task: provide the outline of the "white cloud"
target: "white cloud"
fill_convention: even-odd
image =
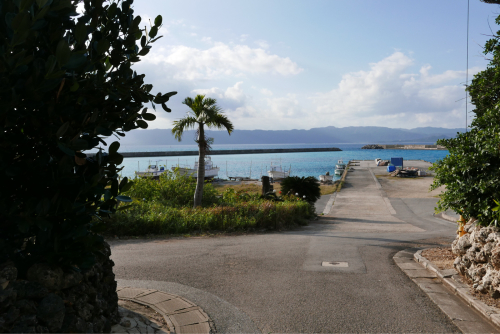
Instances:
[[[269,45],[267,41],[263,40],[256,40],[254,43],[260,47],[260,48],[265,49],[265,50],[269,48]]]
[[[265,88],[262,88],[260,91],[260,93],[266,96],[272,96],[273,94],[273,92]]]
[[[272,98],[264,98],[256,99],[252,96],[245,93],[243,82],[238,82],[234,85],[225,89],[214,87],[207,89],[196,89],[191,91],[192,95],[201,94],[217,99],[218,104],[227,114],[238,129],[274,129],[287,128],[292,122],[296,128],[303,122],[302,116],[306,116],[299,100],[295,94],[288,94],[284,96]],[[273,95],[269,90],[263,90]]]
[[[213,44],[212,38],[210,37],[202,37],[201,41],[207,44]]]
[[[218,42],[211,47],[204,50],[181,45],[173,46],[166,48],[161,48],[156,51],[152,51],[144,61],[150,63],[163,67],[167,67],[170,75],[175,79],[180,80],[208,80],[226,76],[240,76],[246,74],[276,74],[285,76],[298,74],[303,70],[288,57],[281,57],[277,55],[271,54],[262,49],[253,49],[246,45],[238,45],[232,46]]]
[[[235,110],[245,104],[247,100],[251,99],[251,97],[244,93],[242,87],[244,82],[237,82],[233,87],[229,87],[225,90],[215,87],[208,89],[198,89],[192,90],[192,93],[196,95],[199,94],[203,95],[217,99],[218,105],[224,109],[228,109]]]
[[[286,96],[282,97],[275,98],[271,98],[267,99],[267,103],[271,112],[270,116],[273,118],[285,118],[284,121],[288,117],[298,117],[303,116],[303,112],[299,102],[295,94],[287,94]]]
[[[448,71],[438,74],[431,74],[431,65],[426,65],[421,68],[418,74],[407,73],[415,61],[401,52],[396,52],[388,57],[376,63],[370,64],[370,70],[350,73],[344,75],[337,88],[325,93],[318,93],[312,99],[316,106],[316,112],[331,123],[341,126],[356,125],[372,125],[405,127],[432,126],[458,126],[465,117],[461,112],[464,108],[464,101],[459,101],[465,96],[464,87],[460,83],[465,76],[465,71]],[[480,68],[472,68],[470,72],[477,73]]]

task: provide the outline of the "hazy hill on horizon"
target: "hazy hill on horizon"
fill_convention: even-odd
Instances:
[[[307,130],[236,130],[229,136],[226,131],[216,131],[206,130],[207,135],[214,138],[214,144],[295,144],[334,143],[367,143],[371,144],[401,142],[434,142],[439,139],[447,139],[455,137],[458,132],[465,131],[459,128],[452,129],[433,127],[425,127],[410,129],[404,129],[369,126],[356,126],[340,128],[329,126],[320,128],[314,128]],[[126,137],[121,138],[120,142],[124,145],[159,145],[194,144],[195,130],[189,130],[184,133],[182,142],[178,142],[171,133],[171,129],[149,129],[145,130],[133,131],[127,133]]]

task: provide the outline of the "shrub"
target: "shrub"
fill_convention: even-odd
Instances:
[[[147,201],[158,201],[167,206],[176,207],[193,206],[194,200],[194,195],[196,187],[196,179],[187,175],[179,175],[178,171],[173,172],[167,171],[160,176],[159,180],[145,177],[135,178],[132,186],[125,194],[129,196],[140,200],[144,199]],[[206,182],[202,204],[206,206],[217,202],[217,192],[210,182]]]
[[[305,200],[310,203],[314,203],[320,198],[321,194],[320,184],[318,180],[312,176],[306,177],[290,176],[283,179],[281,183],[281,191],[284,195],[295,194],[302,198],[305,196]]]

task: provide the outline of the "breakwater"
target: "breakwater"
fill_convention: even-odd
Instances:
[[[416,150],[447,150],[447,148],[441,145],[407,145],[397,144],[395,145],[380,145],[385,149],[397,149]]]
[[[342,150],[338,148],[333,147],[331,148],[300,148],[278,149],[256,149],[234,150],[213,150],[208,153],[208,155],[226,155],[249,154],[254,154],[277,153],[292,153],[315,152],[342,151]],[[162,152],[121,152],[119,153],[125,157],[152,157],[175,156],[198,156],[198,151],[164,151]]]

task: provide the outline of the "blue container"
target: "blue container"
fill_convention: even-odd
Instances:
[[[392,172],[396,170],[396,167],[393,165],[389,165],[387,168],[387,172]]]

